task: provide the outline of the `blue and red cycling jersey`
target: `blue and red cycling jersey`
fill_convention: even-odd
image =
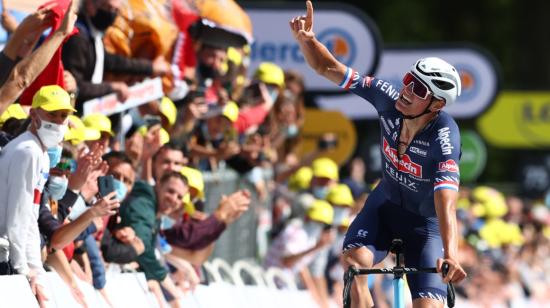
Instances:
[[[339,86],[360,96],[372,104],[378,112],[381,129],[381,144],[383,175],[380,183],[387,199],[393,203],[424,217],[435,217],[434,192],[441,189],[450,189],[458,191],[459,184],[460,133],[457,125],[450,115],[442,111],[416,135],[403,155],[399,156],[397,149],[403,116],[395,107],[396,101],[399,97],[400,89],[383,80],[368,76],[362,76],[355,70],[348,68],[344,79]]]

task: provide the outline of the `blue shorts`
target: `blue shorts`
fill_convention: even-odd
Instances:
[[[388,201],[384,194],[383,190],[379,185],[369,196],[364,207],[350,226],[345,237],[343,247],[344,251],[365,246],[374,254],[374,264],[378,264],[387,256],[393,239],[398,238],[403,239],[403,253],[406,267],[435,267],[437,258],[443,257],[443,250],[437,217],[424,217],[404,209],[397,205]],[[430,298],[445,301],[447,292],[446,287],[439,274],[432,273],[408,274],[407,279],[413,300],[419,298]]]

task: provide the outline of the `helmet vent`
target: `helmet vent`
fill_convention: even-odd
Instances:
[[[451,83],[445,81],[439,80],[431,80],[431,81],[434,85],[440,89],[445,90],[449,90],[454,88],[455,86]]]

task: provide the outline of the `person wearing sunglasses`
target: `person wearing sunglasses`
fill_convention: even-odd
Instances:
[[[440,272],[444,261],[451,266],[448,275],[442,279],[435,274],[423,274],[408,278],[409,285],[414,307],[443,307],[446,296],[446,282],[459,282],[467,276],[458,261],[458,235],[455,209],[458,196],[459,180],[460,135],[456,122],[442,108],[454,104],[461,91],[461,82],[457,70],[444,60],[433,57],[419,59],[405,74],[400,88],[384,80],[368,76],[362,76],[356,71],[339,62],[321,42],[317,40],[313,31],[313,7],[311,1],[306,1],[307,15],[296,17],[290,21],[290,28],[308,65],[322,76],[368,101],[377,109],[381,130],[381,150],[383,173],[381,182],[369,196],[364,207],[350,226],[344,240],[344,258],[348,266],[353,265],[359,268],[371,268],[385,259],[393,238],[401,238],[405,244],[405,261],[407,267],[437,267]],[[372,307],[374,303],[369,291],[366,278],[355,278],[352,288],[352,306],[357,307]]]

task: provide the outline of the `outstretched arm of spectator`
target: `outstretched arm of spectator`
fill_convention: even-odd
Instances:
[[[4,49],[3,52],[9,59],[14,60],[25,57],[33,50],[35,45],[43,32],[51,26],[52,18],[51,9],[57,5],[52,3],[27,16],[15,30],[11,36]],[[3,18],[8,13],[4,12],[2,14]]]
[[[195,250],[203,248],[218,239],[225,229],[226,228],[226,224],[213,215],[204,220],[179,220],[172,228],[162,231],[169,244],[182,248]]]
[[[88,307],[84,295],[78,286],[75,276],[67,259],[67,258],[62,250],[58,250],[47,256],[46,262],[47,264],[53,267],[63,280],[68,286],[71,291],[72,295],[77,302],[84,307]]]
[[[80,0],[73,0],[67,11],[60,27],[55,31],[51,37],[47,40],[35,51],[16,65],[12,71],[6,82],[0,89],[0,114],[4,112],[8,105],[14,102],[19,96],[36,78],[44,69],[50,61],[55,52],[61,45],[67,36],[73,32],[74,26],[77,16]]]
[[[298,253],[290,255],[284,256],[282,259],[282,264],[286,267],[290,268],[294,266],[298,262],[306,256],[312,253],[316,252],[325,247],[333,242],[335,238],[335,233],[331,230],[327,230],[322,232],[316,244],[312,247],[308,249]]]
[[[92,223],[95,218],[110,215],[114,215],[116,210],[120,205],[119,201],[115,199],[110,199],[116,197],[116,192],[113,192],[101,199],[75,220],[62,226],[53,233],[50,245],[55,249],[62,249],[71,242]]]

